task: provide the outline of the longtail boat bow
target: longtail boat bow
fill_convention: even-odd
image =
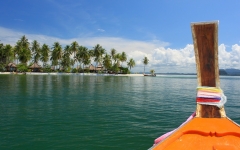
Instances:
[[[196,111],[196,115],[189,121],[182,125],[178,128],[172,132],[168,136],[150,149],[157,150],[240,150],[240,126],[227,117],[223,106],[219,107],[214,105],[209,105],[205,104],[197,103]],[[220,88],[219,76],[218,59],[218,20],[213,22],[208,22],[192,23],[191,25],[194,47],[196,62],[197,74],[198,86],[205,87],[213,87]]]

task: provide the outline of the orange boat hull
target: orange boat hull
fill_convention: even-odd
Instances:
[[[238,125],[228,118],[194,118],[186,124],[178,129],[171,135],[161,142],[153,147],[152,149],[155,150],[239,150],[240,148],[240,129],[239,125]]]

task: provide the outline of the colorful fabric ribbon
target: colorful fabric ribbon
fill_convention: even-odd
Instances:
[[[220,108],[226,103],[227,99],[223,92],[220,88],[215,87],[199,86],[201,87],[197,87],[197,95],[196,102],[200,104],[207,105],[212,105],[216,106]]]

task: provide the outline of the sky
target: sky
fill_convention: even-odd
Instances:
[[[126,52],[128,59],[133,58],[137,65],[130,71],[135,72],[143,72],[144,65],[142,61],[145,56],[149,59],[149,63],[146,67],[146,71],[154,69],[156,73],[172,73],[176,72],[183,73],[196,73],[196,68],[192,36],[190,25],[192,22],[213,21],[219,20],[218,44],[219,46],[219,68],[223,69],[230,68],[240,69],[240,0],[234,0],[227,1],[219,0],[40,0],[12,0],[0,1],[0,43],[15,45],[18,40],[25,34],[30,42],[37,40],[41,45],[45,43],[52,47],[54,42],[59,42],[63,47],[70,44],[76,40],[80,45],[88,47],[90,49],[99,43],[108,53],[113,48],[120,52]]]

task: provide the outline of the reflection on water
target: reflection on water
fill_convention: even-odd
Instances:
[[[195,109],[195,101],[197,81],[195,76],[170,76],[144,77],[93,76],[61,75],[0,75],[0,149],[29,149],[33,147],[37,149],[124,149],[146,149],[152,146],[153,140],[160,135],[179,126]],[[221,77],[221,86],[228,98],[226,109],[227,115],[236,122],[240,123],[239,111],[240,77]]]

